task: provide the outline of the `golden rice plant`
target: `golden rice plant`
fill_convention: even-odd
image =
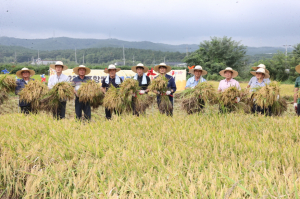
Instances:
[[[93,80],[90,80],[85,83],[82,83],[78,91],[77,92],[77,96],[79,97],[79,101],[82,102],[87,103],[89,102],[92,108],[93,107],[95,109],[99,107],[99,106],[103,104],[103,101],[104,95],[101,89],[101,86],[98,84]]]
[[[224,105],[225,106],[230,107],[235,106],[237,102],[236,103],[236,98],[239,97],[240,97],[240,92],[237,87],[233,86],[232,86],[228,88],[224,91],[220,93],[219,98],[220,103]]]
[[[30,103],[31,105],[32,110],[35,111],[43,108],[41,106],[41,101],[44,96],[48,93],[48,89],[47,85],[46,85],[41,82],[37,80],[30,80],[26,86],[21,90],[19,94],[20,98],[20,101],[24,101],[26,103]]]
[[[123,104],[123,111],[128,112],[132,112],[133,108],[132,106],[134,102],[133,101],[134,98],[133,95],[137,96],[137,94],[140,89],[138,81],[131,78],[128,78],[124,80],[125,81],[120,85],[119,96],[122,100]],[[140,98],[143,99],[145,98]]]
[[[147,94],[142,94],[144,95],[137,94],[136,98],[134,98],[135,107],[135,111],[139,113],[144,114],[147,108],[149,108],[153,103],[156,96],[153,94],[149,93]]]
[[[278,101],[275,101],[271,107],[271,111],[273,115],[278,116],[282,115],[286,110],[287,112],[287,101],[283,98],[280,97]]]
[[[279,83],[275,81],[274,81],[268,85],[262,87],[253,92],[251,98],[257,105],[263,108],[268,108],[268,107],[273,105],[277,100],[277,96],[280,95]]]
[[[121,113],[124,108],[122,98],[121,98],[119,93],[120,89],[115,87],[111,85],[105,94],[105,96],[103,100],[103,106],[108,109],[112,111],[115,110],[120,113]]]
[[[51,90],[49,92],[41,101],[42,105],[44,110],[48,111],[52,111],[56,112],[59,107],[61,102],[69,100],[74,99],[74,89],[70,82],[60,82],[56,84],[55,84]]]
[[[11,92],[14,92],[17,84],[16,85],[16,80],[12,77],[6,74],[7,75],[0,75],[0,106],[6,100],[8,100],[9,95],[7,95]]]

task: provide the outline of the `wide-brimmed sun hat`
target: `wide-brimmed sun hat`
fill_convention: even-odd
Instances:
[[[268,73],[270,72],[267,70],[265,65],[263,64],[259,64],[259,65],[255,67],[255,66],[251,68],[256,71],[257,70],[260,68],[266,69],[265,70],[265,72]]]
[[[192,74],[194,74],[194,71],[197,70],[201,70],[202,72],[201,76],[202,74],[202,76],[207,74],[207,71],[202,69],[203,68],[199,65],[195,66],[193,69],[189,69],[189,72]]]
[[[27,71],[30,73],[30,77],[34,75],[35,75],[35,71],[33,70],[31,70],[27,68],[22,68],[22,69],[16,72],[16,76],[20,78],[23,78],[22,73],[22,72]]]
[[[73,72],[78,75],[79,75],[78,72],[78,71],[80,68],[84,68],[86,71],[85,75],[88,75],[91,71],[91,69],[83,65],[80,65],[80,66],[73,68]]]
[[[225,68],[225,69],[220,71],[219,74],[223,77],[225,77],[225,73],[226,71],[230,71],[234,74],[232,74],[232,78],[234,78],[238,76],[238,72],[234,70],[230,67],[229,67]]]
[[[251,71],[250,73],[255,76],[257,72],[258,73],[261,73],[265,75],[264,79],[265,78],[269,78],[271,76],[267,73],[266,73],[265,69],[261,68],[259,68],[255,71]]]
[[[132,71],[136,73],[136,68],[142,68],[145,70],[142,72],[147,73],[149,69],[149,68],[145,66],[141,63],[137,64],[136,66],[132,66],[131,69]]]
[[[300,65],[297,65],[295,68],[296,72],[298,72],[300,75]]]
[[[50,64],[50,68],[54,69],[55,71],[55,67],[58,66],[62,66],[63,67],[63,71],[68,69],[69,68],[65,65],[64,65],[62,61],[58,61],[54,64]]]
[[[160,63],[160,64],[155,66],[154,68],[154,72],[155,71],[159,73],[159,67],[164,66],[162,67],[166,67],[167,71],[166,69],[166,73],[170,72],[171,71],[171,67],[167,65],[164,63]]]
[[[108,66],[109,67],[105,69],[104,72],[107,73],[110,71],[108,70],[115,69],[116,69],[116,73],[117,72],[121,70],[120,68],[116,68],[116,66],[112,64]]]

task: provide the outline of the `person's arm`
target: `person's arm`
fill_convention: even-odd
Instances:
[[[176,85],[175,80],[172,76],[171,83],[171,92],[174,93],[175,93],[177,88]]]
[[[189,78],[186,83],[185,89],[189,88],[190,87],[190,83]]]
[[[221,92],[222,91],[221,86],[221,80],[218,87],[218,91]]]
[[[237,81],[236,86],[238,89],[238,90],[242,90],[241,89],[239,82],[238,83]]]
[[[20,91],[21,87],[21,84],[19,80],[17,80],[16,84],[17,82],[17,85],[15,89],[15,94],[18,95]]]
[[[106,93],[106,88],[105,77],[102,81],[101,89],[104,94]]]
[[[148,88],[144,91],[147,93],[149,92],[148,86],[150,85],[151,81],[149,77],[147,75],[146,77],[147,83],[147,87],[145,88]]]
[[[52,89],[53,87],[53,81],[52,83],[53,79],[52,77],[54,76],[51,76],[48,81],[48,89]]]

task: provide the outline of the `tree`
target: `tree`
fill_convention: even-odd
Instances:
[[[226,67],[231,67],[236,70],[240,71],[245,64],[246,58],[246,47],[235,41],[231,37],[227,38],[226,36],[222,38],[215,37],[211,37],[211,41],[206,40],[200,43],[199,49],[194,52],[189,56],[185,57],[184,61],[190,65],[201,65],[204,69],[209,71],[211,73],[217,73]]]

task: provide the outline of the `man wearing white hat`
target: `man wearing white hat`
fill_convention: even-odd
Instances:
[[[297,77],[295,82],[294,97],[294,107],[296,112],[299,117],[300,115],[300,96],[298,96],[299,89],[300,85],[300,76],[298,77]],[[300,74],[300,65],[297,65],[295,68],[296,72]]]
[[[22,79],[18,79],[16,83],[17,83],[17,86],[15,90],[15,94],[18,95],[21,90],[26,86],[29,81],[33,80],[35,79],[29,78],[35,74],[35,71],[27,68],[22,68],[22,69],[16,72],[16,76]],[[28,114],[31,112],[31,104],[23,101],[19,101],[19,105],[21,109],[21,113]]]
[[[148,86],[149,86],[151,82],[149,77],[144,73],[147,73],[149,69],[149,68],[145,66],[141,63],[140,63],[135,66],[132,67],[131,70],[136,73],[133,79],[137,80],[139,82],[139,86],[141,89],[138,94],[139,95],[143,95],[148,93],[149,91]],[[139,114],[135,109],[135,101],[134,99],[132,104],[133,110],[133,114],[139,116]]]
[[[256,71],[261,68],[262,69],[264,69],[266,74],[269,74],[269,71],[267,70],[265,65],[264,64],[260,64],[256,67],[252,67],[252,69],[254,69]],[[251,85],[253,82],[257,82],[257,80],[256,76],[255,76],[251,78],[247,86],[247,88],[251,87]],[[269,82],[270,84],[270,80],[269,77],[267,77],[269,78],[265,77],[265,82]]]
[[[202,69],[203,68],[199,65],[198,65],[196,66],[195,67],[195,68],[189,70],[190,73],[194,75],[194,76],[190,78],[187,80],[185,88],[194,88],[197,84],[198,86],[198,83],[206,82],[206,80],[202,77],[207,74],[207,71]]]
[[[84,113],[84,118],[88,120],[92,119],[91,118],[91,107],[89,102],[85,103],[83,102],[79,102],[79,97],[77,96],[77,92],[83,82],[86,82],[91,79],[85,75],[87,75],[92,71],[87,67],[83,65],[81,65],[79,66],[74,68],[73,71],[74,73],[78,75],[78,76],[73,79],[72,81],[75,86],[75,88],[74,92],[76,96],[75,101],[75,107],[76,119],[81,119],[82,115],[82,110]]]
[[[116,73],[121,70],[120,68],[116,68],[116,66],[112,64],[108,66],[109,67],[105,69],[104,72],[108,74],[108,76],[102,80],[102,90],[105,94],[107,90],[108,90],[111,85],[115,87],[115,88],[119,88],[119,87],[122,82],[122,80]],[[111,119],[112,114],[110,109],[105,108],[105,113],[106,117],[108,120]],[[115,114],[119,114],[121,113],[116,113],[114,110]]]
[[[48,88],[51,89],[52,89],[54,85],[60,82],[67,82],[69,77],[63,74],[62,75],[62,71],[66,70],[69,68],[65,65],[64,65],[62,61],[58,61],[54,64],[51,64],[50,67],[56,71],[56,74],[51,76],[48,81]],[[66,101],[64,100],[59,102],[61,103],[60,104],[57,110],[53,112],[53,117],[57,119],[61,119],[65,118],[66,106]]]

